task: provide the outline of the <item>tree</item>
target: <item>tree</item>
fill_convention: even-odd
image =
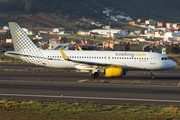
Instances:
[[[166,49],[166,53],[169,54],[176,54],[180,53],[180,50],[178,45],[173,45],[175,46],[171,46]]]
[[[156,47],[154,47],[152,51],[155,52],[159,52],[157,51],[161,50]]]
[[[112,51],[112,48],[108,47],[109,48],[104,48],[105,51]]]

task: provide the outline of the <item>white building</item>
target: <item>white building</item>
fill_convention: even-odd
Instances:
[[[150,28],[146,30],[144,30],[144,34],[149,34],[154,33],[156,32],[152,29]]]
[[[117,37],[120,36],[118,37],[122,36],[126,36],[127,34],[127,32],[123,30],[116,30],[112,29],[108,30],[98,29],[93,29],[95,30],[91,30],[90,32],[100,35],[102,35],[104,37],[109,37],[114,38],[112,37],[117,36]]]
[[[68,43],[61,44],[56,42],[56,40],[51,40],[50,42],[49,40],[49,45],[48,49],[51,50],[59,50],[60,47],[62,50],[68,50]]]
[[[26,28],[21,28],[26,32],[28,32],[28,29]]]
[[[64,31],[65,33],[65,29],[63,28],[54,28],[53,31],[55,33],[59,33]]]
[[[173,40],[175,40],[175,37],[180,37],[180,31],[176,31],[174,32],[166,32],[164,36],[164,41]]]

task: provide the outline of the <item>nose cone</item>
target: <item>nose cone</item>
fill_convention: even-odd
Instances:
[[[172,70],[174,68],[178,65],[173,61],[171,61],[170,66]]]

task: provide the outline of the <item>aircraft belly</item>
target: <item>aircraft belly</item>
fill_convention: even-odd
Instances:
[[[59,68],[73,68],[73,63],[68,61],[53,61],[53,60],[49,63],[51,63],[52,67]]]

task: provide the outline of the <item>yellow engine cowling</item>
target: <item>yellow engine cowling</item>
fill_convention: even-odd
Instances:
[[[123,67],[119,65],[115,65],[111,66],[107,66],[105,69],[105,77],[122,77],[123,73]]]

